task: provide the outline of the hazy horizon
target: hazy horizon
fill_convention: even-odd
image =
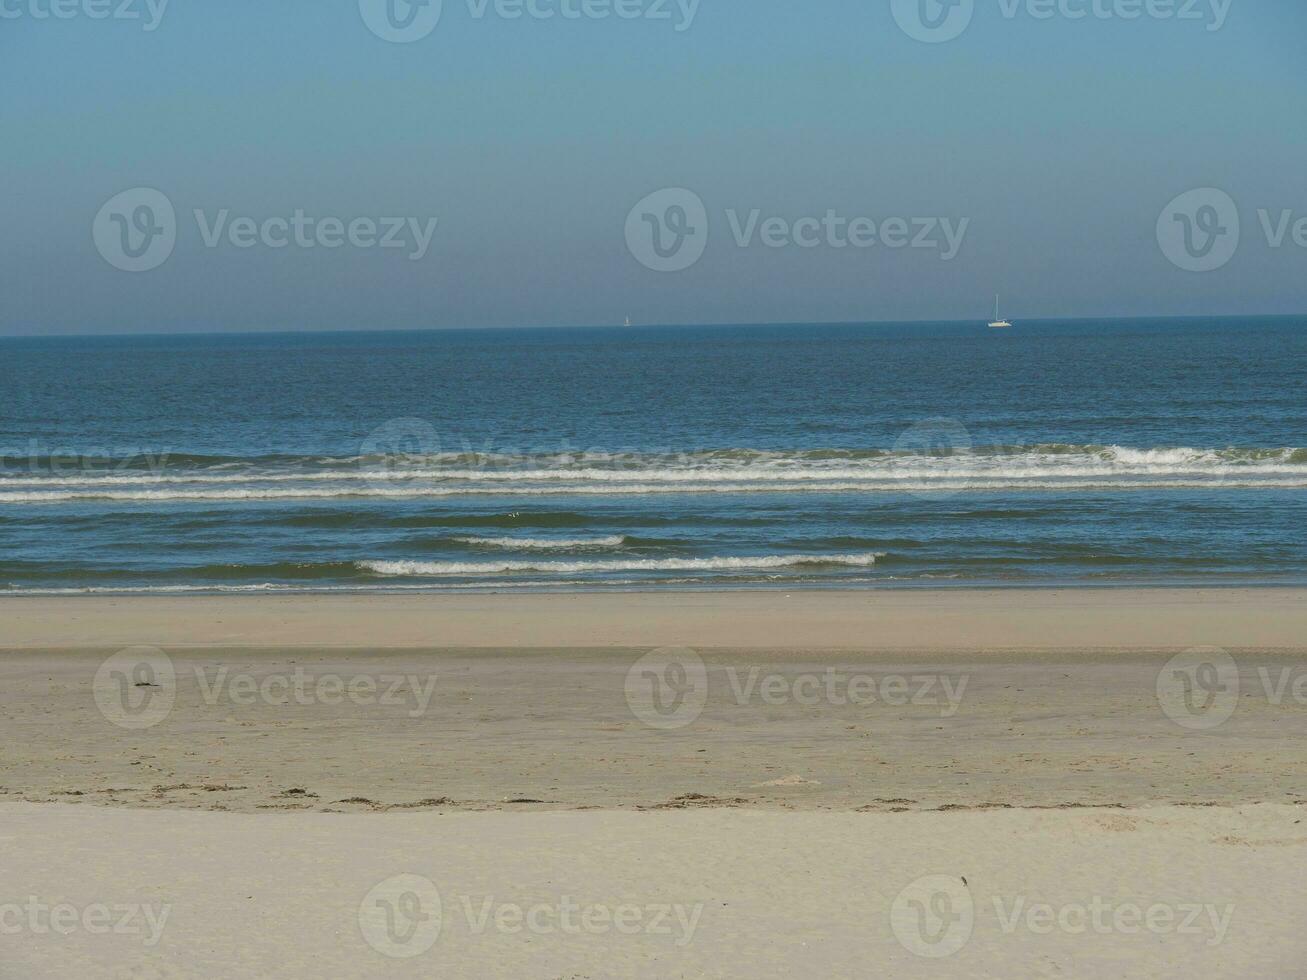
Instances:
[[[679,323],[633,323],[629,326],[616,323],[514,325],[510,324],[452,325],[372,328],[343,326],[327,327],[226,329],[201,331],[168,329],[51,334],[32,332],[0,333],[0,339],[77,339],[185,336],[190,337],[255,336],[334,334],[414,334],[456,332],[610,330],[619,334],[627,330],[728,329],[772,328],[875,327],[985,326],[983,316],[962,319],[930,320],[759,321],[751,322]],[[1051,326],[1093,323],[1145,325],[1162,321],[1258,321],[1307,318],[1307,313],[1249,313],[1211,316],[1196,314],[1122,316],[1024,317],[1013,326],[1032,325]]]
[[[40,15],[42,0],[17,0],[0,10],[0,118],[8,137],[0,335],[577,326],[787,323],[934,322],[988,319],[997,291],[1011,320],[1186,316],[1294,315],[1307,309],[1307,141],[1302,140],[1307,78],[1297,46],[1307,33],[1307,8],[1287,0],[1203,0],[1167,5],[1166,0],[1001,0],[834,2],[820,16],[777,0],[591,0],[408,3],[398,0],[205,6],[131,0],[100,20],[93,2],[74,0],[65,19]],[[935,13],[943,27],[911,19]]]

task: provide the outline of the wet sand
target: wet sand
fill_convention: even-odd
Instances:
[[[179,650],[167,655],[175,679],[154,678],[169,687],[129,689],[128,699],[172,695],[167,712],[148,728],[123,727],[115,688],[97,683],[105,652],[13,652],[0,656],[0,722],[8,748],[0,762],[0,799],[216,809],[368,810],[416,806],[450,809],[725,806],[789,809],[933,809],[944,807],[1290,802],[1307,797],[1307,706],[1295,699],[1293,681],[1307,675],[1302,659],[1286,652],[1237,651],[1240,689],[1236,710],[1216,728],[1188,728],[1165,713],[1157,687],[1170,651],[951,655],[703,650],[705,694],[665,720],[650,711],[644,650],[303,651]],[[652,677],[661,682],[668,666],[658,662]]]
[[[476,595],[321,595],[0,597],[0,648],[105,648],[145,643],[169,647],[218,646],[405,649],[462,648],[656,647],[678,645],[736,649],[983,650],[1181,649],[1201,645],[1244,648],[1307,648],[1307,589],[1067,589],[696,592]]]

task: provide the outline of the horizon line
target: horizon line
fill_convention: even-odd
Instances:
[[[158,330],[112,331],[101,333],[0,333],[0,340],[35,339],[91,340],[109,338],[281,336],[367,334],[409,334],[505,331],[608,330],[616,332],[654,329],[868,326],[903,325],[987,325],[985,318],[969,318],[962,319],[790,321],[739,321],[623,324],[619,323],[591,324],[445,326],[381,327],[328,327],[210,330]],[[1024,323],[1054,324],[1099,321],[1106,323],[1126,321],[1278,319],[1307,318],[1307,313],[1089,315],[1048,317],[1028,316],[1013,319],[1014,327]]]

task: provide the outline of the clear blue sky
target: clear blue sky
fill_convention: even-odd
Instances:
[[[673,0],[669,20],[476,18],[467,0],[445,0],[439,25],[420,42],[389,44],[368,31],[356,0],[171,0],[153,32],[139,20],[38,18],[52,0],[0,0],[0,113],[5,152],[0,231],[0,333],[447,327],[657,323],[984,318],[998,289],[1011,317],[1307,312],[1307,247],[1267,245],[1256,210],[1307,216],[1307,5],[1300,0],[1231,0],[1223,27],[1212,32],[1211,0],[1196,0],[1204,20],[1038,17],[1016,0],[977,0],[970,27],[948,43],[922,44],[898,28],[888,0],[702,0],[687,30]],[[725,212],[768,216],[969,218],[964,245],[952,262],[927,249],[738,248]],[[234,216],[438,217],[430,249],[419,262],[394,249],[205,246],[193,209]],[[1243,218],[1240,250],[1224,268],[1199,275],[1176,268],[1159,249],[1154,226],[1167,201],[1195,187],[1228,191]],[[623,233],[629,210],[644,196],[663,187],[689,187],[706,203],[711,234],[703,258],[684,272],[658,274],[634,260]],[[103,204],[121,191],[142,186],[160,189],[177,208],[177,247],[162,266],[137,274],[117,270],[98,253],[90,228]]]

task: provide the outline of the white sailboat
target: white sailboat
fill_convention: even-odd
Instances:
[[[628,315],[625,319],[625,327],[632,327],[632,321]]]
[[[999,294],[995,295],[995,307],[994,320],[987,325],[991,328],[1009,328],[1013,325],[1008,321],[1000,317],[999,312]]]

